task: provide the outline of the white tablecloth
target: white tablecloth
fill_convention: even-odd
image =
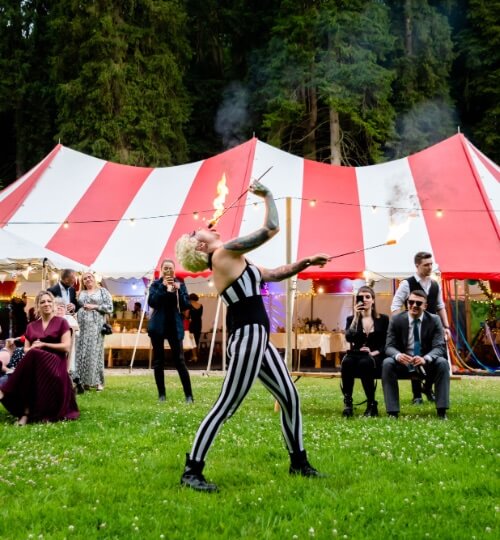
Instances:
[[[105,349],[133,349],[135,345],[137,337],[137,333],[114,333],[106,336],[105,335],[104,344]],[[137,348],[140,349],[149,349],[151,345],[150,337],[144,333],[140,333]],[[194,336],[187,331],[184,338],[183,347],[185,349],[192,349],[196,347]],[[165,348],[169,348],[168,342],[165,340]]]
[[[292,347],[299,350],[320,348],[320,354],[324,356],[327,354],[334,352],[341,352],[347,350],[347,345],[344,334],[341,332],[331,332],[333,333],[298,334],[296,343],[295,334],[292,335]],[[277,348],[286,348],[286,333],[271,333],[270,340]]]

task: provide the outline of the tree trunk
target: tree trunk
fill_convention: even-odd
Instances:
[[[304,146],[304,156],[310,159],[315,160],[317,156],[316,139],[316,135],[318,111],[316,89],[313,87],[308,87],[306,91],[307,108],[309,113],[307,125],[307,131]]]
[[[412,0],[405,0],[404,10],[405,26],[405,50],[407,56],[412,56],[413,52],[412,41]]]
[[[340,132],[339,116],[338,111],[331,107],[329,108],[330,126],[330,160],[331,164],[337,165],[341,164]]]

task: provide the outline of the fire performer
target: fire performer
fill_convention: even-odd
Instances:
[[[269,321],[260,292],[261,281],[280,281],[290,277],[310,266],[323,266],[328,262],[329,256],[321,253],[275,269],[258,268],[245,258],[245,254],[265,243],[279,232],[278,212],[271,191],[256,180],[248,190],[265,200],[266,212],[263,226],[248,235],[223,242],[215,226],[184,235],[178,241],[176,247],[177,258],[187,270],[197,272],[211,268],[215,286],[227,308],[227,324],[229,336],[227,347],[229,367],[218,399],[199,427],[190,454],[186,454],[186,464],[181,479],[181,484],[200,491],[212,492],[217,490],[217,486],[206,481],[203,475],[204,459],[223,422],[235,413],[257,377],[280,404],[282,431],[291,459],[290,474],[311,477],[322,476],[308,461],[302,438],[302,421],[298,394],[287,369],[275,347],[269,341]]]

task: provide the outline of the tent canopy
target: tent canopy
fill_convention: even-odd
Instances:
[[[286,238],[290,235],[293,261],[322,251],[334,256],[350,252],[354,253],[332,259],[324,268],[310,267],[299,276],[303,278],[357,278],[367,271],[382,277],[402,277],[414,273],[413,255],[418,251],[431,251],[442,275],[449,278],[500,279],[500,210],[499,168],[460,134],[406,158],[366,167],[345,167],[319,163],[294,156],[254,139],[204,161],[166,168],[142,168],[107,162],[59,145],[34,168],[0,193],[0,221],[3,229],[78,262],[76,269],[90,268],[110,278],[150,276],[164,258],[173,258],[175,242],[180,235],[202,226],[212,218],[218,182],[225,177],[229,191],[225,201],[226,211],[216,229],[227,239],[250,232],[262,224],[264,213],[262,200],[246,192],[250,182],[272,167],[262,181],[272,190],[279,210],[281,233],[249,255],[256,264],[270,268],[286,263]],[[385,242],[393,236],[391,225],[407,229],[407,233],[395,244],[369,249]],[[291,200],[289,227],[286,218],[286,198]]]

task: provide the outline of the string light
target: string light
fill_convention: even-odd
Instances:
[[[374,213],[379,209],[384,209],[390,211],[399,211],[408,212],[410,217],[418,217],[420,211],[424,211],[435,212],[437,217],[444,217],[444,210],[440,209],[417,207],[398,207],[386,205],[361,204],[327,200],[322,200],[321,203],[342,206],[347,206],[359,208],[370,208]],[[177,217],[188,215],[192,215],[195,220],[200,213],[197,211],[193,213],[177,213],[139,217],[134,218],[134,221],[139,221]],[[60,225],[60,222],[48,221],[2,221],[0,225],[10,224],[11,225]],[[102,223],[119,223],[123,221],[129,221],[129,218],[120,218],[116,219],[101,219],[75,220],[71,223],[79,224]],[[495,213],[500,211],[500,210],[484,208],[479,209],[459,209],[447,208],[446,212],[467,213]],[[317,206],[317,199],[308,199],[297,197],[291,197],[292,200],[308,201],[311,207]],[[238,208],[256,204],[252,202],[241,205],[232,206],[232,208]],[[64,229],[69,227],[69,223],[66,219],[63,224]],[[276,197],[275,201],[283,200],[288,197]],[[204,210],[201,212],[209,212],[209,210]],[[204,222],[206,217],[202,217]]]
[[[134,226],[135,224],[135,220],[134,218],[130,218],[129,222],[130,226]]]

